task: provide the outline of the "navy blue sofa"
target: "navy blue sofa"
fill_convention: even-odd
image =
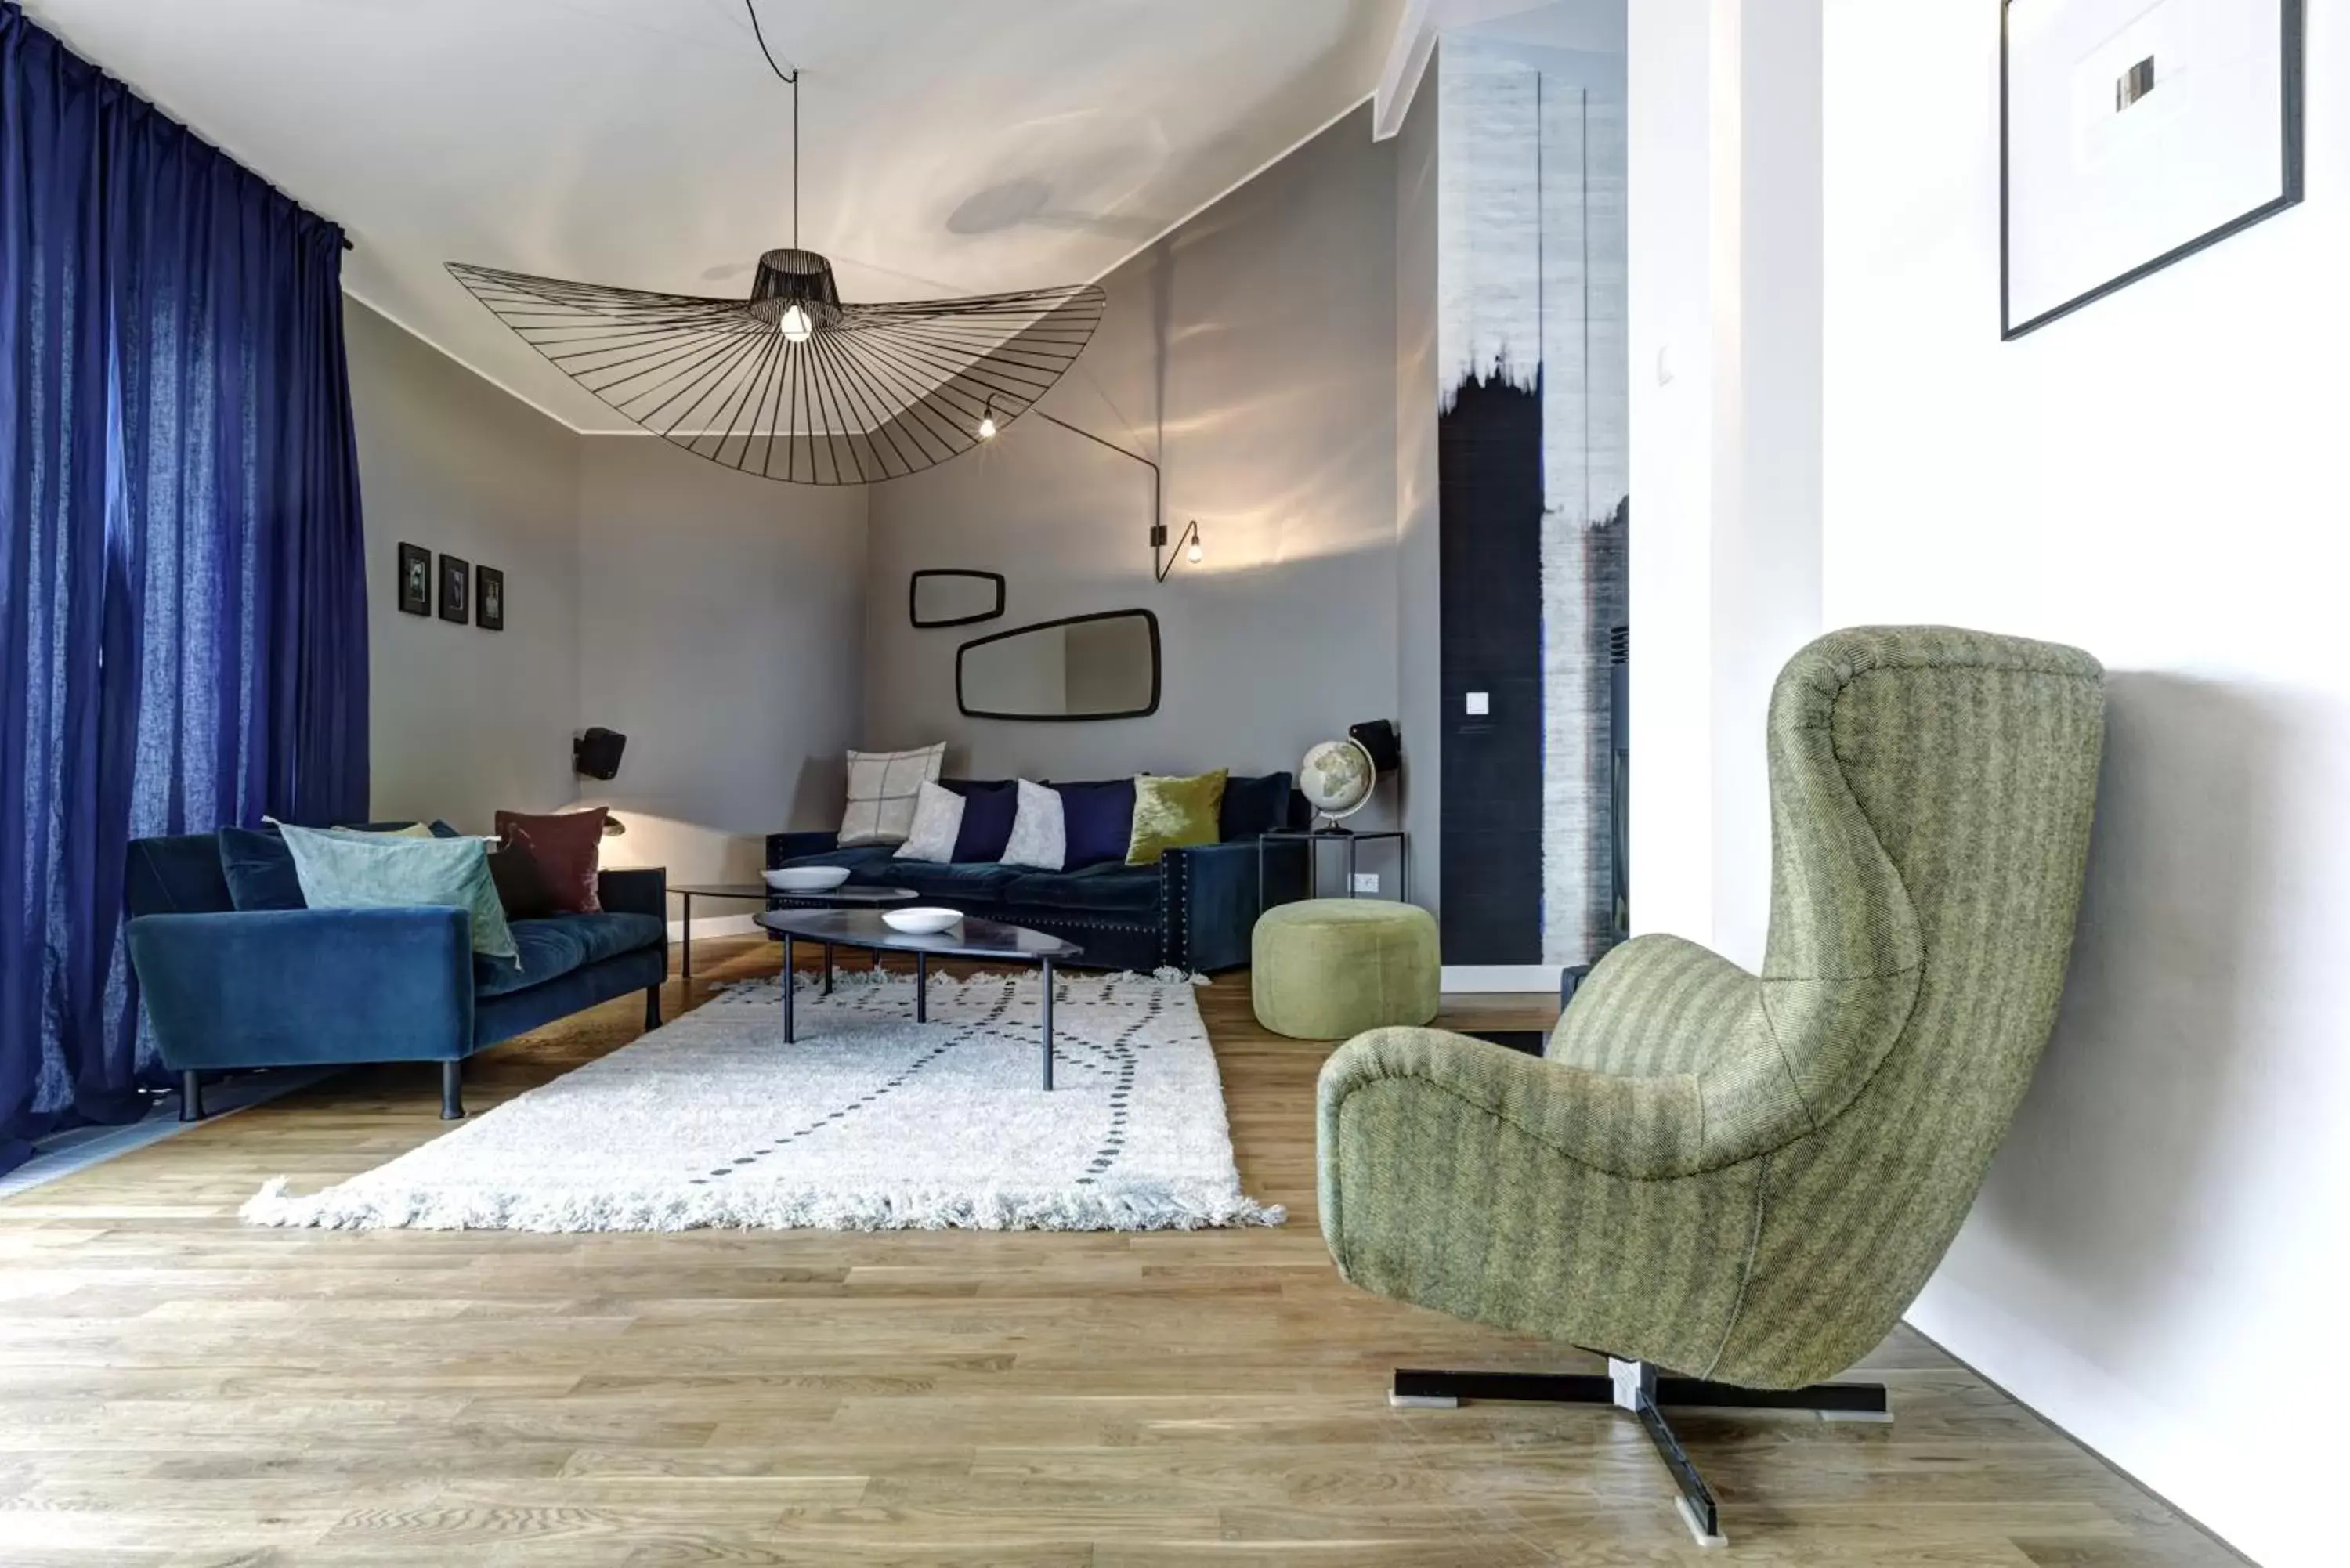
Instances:
[[[1305,826],[1311,811],[1285,774],[1228,781],[1219,844],[1168,851],[1155,866],[1133,867],[1112,861],[1056,873],[984,863],[937,864],[899,860],[889,845],[840,848],[832,832],[769,835],[766,867],[845,866],[852,885],[904,887],[928,902],[1062,937],[1086,950],[1078,967],[1150,972],[1161,967],[1207,974],[1248,964],[1253,929],[1260,910],[1258,836],[1272,828]],[[1283,846],[1264,853],[1263,902],[1267,907],[1305,897],[1309,869],[1295,846]],[[770,898],[770,907],[787,907],[788,898]],[[992,787],[948,780],[949,787]]]
[[[510,922],[522,962],[483,958],[472,950],[468,911],[451,908],[235,909],[214,833],[139,839],[130,844],[126,883],[128,945],[161,1059],[182,1076],[182,1119],[201,1117],[200,1074],[261,1067],[425,1061],[442,1064],[443,1118],[461,1117],[460,1065],[473,1052],[631,991],[646,992],[646,1027],[660,1023],[660,988],[669,970],[665,873],[662,869],[601,871],[598,894],[604,912]]]

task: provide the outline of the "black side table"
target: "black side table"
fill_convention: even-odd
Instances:
[[[691,980],[691,936],[692,901],[695,898],[733,899],[760,903],[764,908],[771,891],[763,882],[759,884],[671,884],[667,891],[681,898],[682,904],[681,927],[681,980]]]
[[[1258,838],[1257,861],[1260,908],[1263,908],[1265,848],[1268,842],[1300,845],[1308,857],[1308,897],[1318,896],[1320,848],[1324,844],[1336,843],[1347,846],[1347,897],[1355,898],[1354,881],[1358,846],[1366,842],[1392,841],[1399,845],[1399,895],[1400,901],[1409,902],[1409,842],[1406,829],[1360,830],[1324,828],[1312,830],[1277,829],[1263,834]]]
[[[844,885],[831,889],[798,893],[772,889],[763,882],[756,884],[671,884],[667,890],[682,899],[681,980],[692,979],[691,925],[695,897],[756,902],[774,909],[867,907],[911,902],[919,896],[910,889]],[[830,987],[830,965],[827,952],[827,990]]]

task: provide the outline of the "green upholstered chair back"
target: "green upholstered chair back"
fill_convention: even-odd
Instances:
[[[1787,664],[1773,693],[1768,742],[1773,831],[1773,905],[1755,1022],[1713,1061],[1648,1064],[1701,1073],[1711,1141],[1721,1136],[1725,1159],[1759,1148],[1769,1163],[1740,1305],[1712,1372],[1722,1378],[1779,1384],[1834,1373],[1875,1346],[1916,1296],[1961,1224],[2054,1027],[2085,865],[2103,735],[2103,671],[2088,654],[2058,646],[1942,628],[1858,628],[1819,639]]]

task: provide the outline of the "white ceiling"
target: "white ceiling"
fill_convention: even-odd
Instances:
[[[758,253],[790,241],[790,94],[761,60],[740,0],[26,0],[36,20],[307,204],[346,225],[359,248],[345,263],[349,291],[578,430],[630,428],[510,334],[442,269],[454,259],[589,281],[718,296],[744,292]],[[833,257],[846,298],[905,300],[1093,279],[1369,93],[1405,0],[758,0],[761,23],[780,60],[802,67],[801,242]]]

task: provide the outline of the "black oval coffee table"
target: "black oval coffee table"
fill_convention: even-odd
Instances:
[[[756,915],[756,923],[784,940],[783,1003],[785,1044],[795,1042],[794,941],[799,940],[881,952],[912,953],[917,961],[916,1022],[927,1022],[928,962],[933,957],[1035,963],[1040,967],[1042,986],[1043,1088],[1053,1088],[1053,1001],[1055,963],[1082,959],[1084,949],[1066,940],[1028,929],[970,917],[943,931],[928,934],[903,933],[889,927],[879,913],[867,909],[781,909]]]

